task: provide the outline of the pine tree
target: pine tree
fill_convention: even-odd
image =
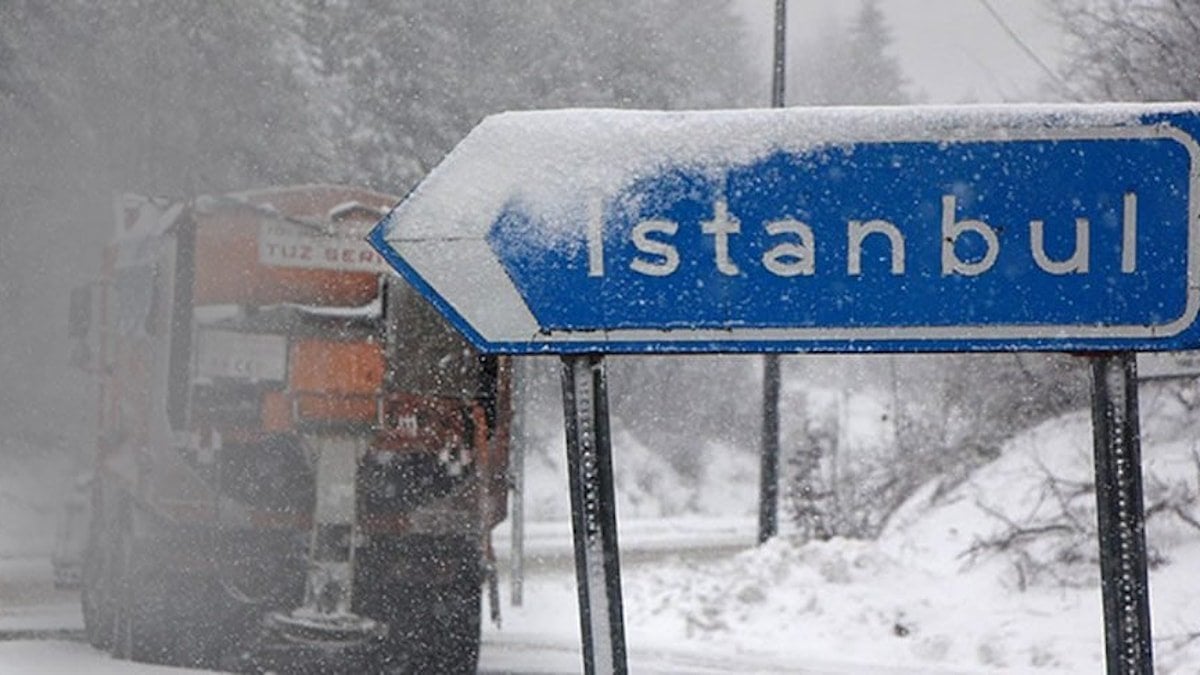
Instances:
[[[355,179],[403,192],[442,158],[483,116],[506,110],[576,106],[662,108],[736,106],[748,100],[748,77],[741,55],[741,31],[727,0],[616,1],[612,0],[495,3],[476,0],[456,3],[422,0],[383,3],[303,0],[304,10],[325,23],[325,36],[314,34],[308,44],[338,100],[329,100],[330,126],[342,134],[337,149],[339,156],[356,164]]]
[[[909,103],[910,99],[905,92],[906,82],[898,62],[890,52],[893,41],[890,28],[877,0],[863,0],[848,30],[835,22],[824,29],[814,44],[804,46],[797,50],[790,90],[796,92],[788,98],[796,103],[810,105],[880,105]]]
[[[852,78],[848,81],[844,99],[844,103],[860,105],[883,104],[899,104],[908,102],[908,98],[904,93],[905,82],[898,63],[889,53],[893,40],[883,12],[879,8],[879,0],[863,0],[859,11],[851,28],[849,41]]]

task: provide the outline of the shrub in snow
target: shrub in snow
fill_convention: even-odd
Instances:
[[[1046,422],[1008,442],[998,459],[973,473],[969,479],[940,495],[931,483],[904,507],[883,538],[925,558],[927,564],[949,570],[993,565],[1006,585],[1021,591],[1040,586],[1092,587],[1099,583],[1098,547],[1091,419],[1089,411],[1081,411]],[[1200,410],[1188,405],[1187,385],[1142,385],[1142,423],[1143,480],[1150,568],[1169,562],[1174,550],[1200,541],[1200,445],[1194,440],[1200,430]]]

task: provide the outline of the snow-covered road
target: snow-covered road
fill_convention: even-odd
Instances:
[[[509,601],[508,532],[497,532],[496,541],[500,559],[503,625],[486,624],[479,672],[495,674],[579,673],[582,669],[577,610],[568,525],[564,523],[531,524],[526,542],[528,560],[523,607],[512,607]],[[42,558],[0,558],[0,673],[71,673],[139,675],[199,672],[116,661],[82,641],[82,624],[75,591],[54,589],[49,562]],[[693,642],[682,643],[630,625],[627,636],[631,671],[641,673],[794,673],[802,675],[851,675],[865,673],[908,675],[931,672],[928,667],[918,670],[855,660],[852,654],[844,660],[804,659],[750,650],[720,640],[699,646]],[[665,565],[696,565],[730,556],[752,544],[754,528],[745,520],[623,522],[626,589],[644,589]],[[944,670],[948,674],[974,671]]]

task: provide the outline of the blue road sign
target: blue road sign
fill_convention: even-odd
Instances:
[[[824,111],[784,110],[713,113],[626,113],[583,111],[507,114],[484,121],[411,196],[378,225],[370,239],[383,256],[486,352],[825,351],[1161,350],[1200,347],[1196,190],[1200,155],[1200,108],[1122,106]]]

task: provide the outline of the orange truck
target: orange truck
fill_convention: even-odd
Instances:
[[[115,237],[104,253],[102,280],[73,292],[69,325],[76,347],[73,360],[98,378],[98,432],[80,584],[87,639],[128,659],[225,667],[327,668],[374,659],[381,669],[399,672],[474,672],[479,648],[481,589],[490,568],[490,531],[506,514],[511,378],[507,359],[479,355],[372,251],[363,236],[397,199],[358,188],[301,185],[203,198],[180,203],[130,196],[117,200]]]

